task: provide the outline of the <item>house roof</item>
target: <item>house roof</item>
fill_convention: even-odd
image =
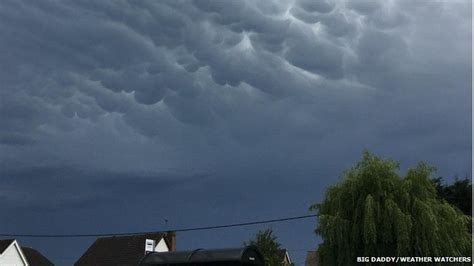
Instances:
[[[279,249],[277,252],[278,257],[282,260],[280,261],[288,261],[286,262],[291,263],[291,261],[288,254],[286,249]]]
[[[50,266],[55,265],[50,261],[38,251],[32,248],[26,247],[21,247],[22,250],[29,264],[33,266]]]
[[[319,257],[317,251],[308,251],[307,254],[306,258],[305,263],[306,266],[315,266],[319,265]]]
[[[25,258],[28,262],[30,265],[37,266],[50,266],[55,265],[50,261],[38,251],[32,248],[26,247],[20,246],[22,247],[19,247]],[[15,240],[16,239],[4,239],[0,240],[0,254],[4,252]]]
[[[153,239],[159,242],[163,237],[167,242],[166,233],[152,233],[148,234],[112,237],[108,237],[98,238],[79,259],[75,264],[77,266],[85,265],[92,266],[92,265],[111,266],[138,265],[139,262],[144,255],[145,241],[147,239]],[[170,246],[169,241],[166,245]]]
[[[15,239],[3,239],[1,240],[0,241],[0,254],[4,252],[10,245],[14,240]]]

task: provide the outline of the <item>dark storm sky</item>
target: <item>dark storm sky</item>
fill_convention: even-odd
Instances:
[[[0,233],[81,233],[154,230],[228,223],[308,214],[310,204],[320,200],[326,187],[337,181],[342,171],[356,162],[365,148],[382,156],[400,160],[402,172],[422,159],[438,168],[438,174],[447,177],[471,175],[471,6],[469,1],[252,1],[29,1],[7,0],[0,2],[0,186]],[[315,248],[319,240],[314,234],[315,219],[270,225],[299,266],[303,260],[305,250]],[[178,248],[238,246],[263,225],[235,229],[179,234]],[[20,238],[20,244],[34,246],[59,265],[71,265],[94,239],[73,239],[61,240]]]

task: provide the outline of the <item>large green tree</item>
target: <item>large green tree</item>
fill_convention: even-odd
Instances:
[[[439,200],[431,176],[434,169],[423,163],[419,163],[415,168],[409,169],[405,176],[399,175],[399,164],[392,160],[384,160],[368,152],[364,152],[362,160],[353,167],[344,172],[342,181],[328,188],[324,199],[321,203],[313,205],[311,209],[317,212],[319,222],[315,232],[321,236],[323,240],[318,249],[322,265],[351,265],[356,264],[356,257],[361,256],[470,256],[471,240],[466,224],[470,222],[470,217],[465,215],[445,201]]]
[[[464,214],[472,216],[472,182],[467,176],[463,179],[455,178],[453,183],[449,184],[445,183],[441,177],[433,179],[439,198],[445,200],[452,205],[460,209]]]
[[[277,238],[274,233],[272,229],[268,229],[264,230],[260,230],[256,233],[255,238],[243,243],[247,246],[250,245],[256,246],[262,254],[263,258],[264,256],[265,265],[272,266],[283,266],[283,261],[280,255],[281,245],[277,240]]]

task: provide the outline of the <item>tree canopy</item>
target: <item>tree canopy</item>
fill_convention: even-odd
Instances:
[[[431,176],[435,169],[424,163],[419,163],[416,167],[409,169],[404,176],[399,174],[399,164],[392,160],[385,160],[368,152],[364,152],[362,160],[343,174],[343,179],[338,183],[328,188],[324,199],[321,203],[313,205],[311,209],[317,212],[319,222],[315,232],[321,236],[323,240],[318,249],[322,265],[351,265],[356,264],[356,257],[361,256],[470,256],[471,248],[471,237],[466,226],[470,221],[470,216],[465,215],[445,201],[439,200]]]
[[[463,179],[455,178],[453,184],[446,184],[441,177],[433,179],[439,198],[445,200],[452,205],[458,208],[465,214],[472,216],[472,182],[467,176]]]
[[[281,248],[281,244],[277,241],[277,237],[274,234],[272,229],[267,229],[265,230],[260,230],[256,233],[255,238],[248,241],[249,242],[244,242],[244,245],[252,245],[257,247],[264,257],[265,265],[276,266],[283,266],[283,261],[280,255]]]

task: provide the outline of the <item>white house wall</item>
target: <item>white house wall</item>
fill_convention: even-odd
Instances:
[[[20,249],[19,251],[19,247],[15,242],[9,246],[0,256],[0,265],[17,266],[27,266],[29,265],[22,257]]]
[[[169,249],[164,239],[162,238],[158,243],[155,248],[155,252],[168,252],[169,250]]]

